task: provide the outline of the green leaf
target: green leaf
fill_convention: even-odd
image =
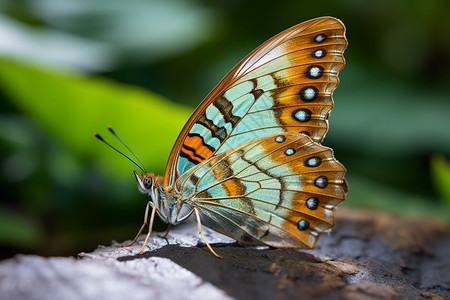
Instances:
[[[106,79],[86,76],[66,71],[46,70],[21,63],[0,59],[0,87],[16,107],[63,145],[74,155],[81,159],[92,158],[101,162],[106,169],[121,177],[130,176],[131,163],[100,143],[92,134],[97,131],[106,139],[110,141],[120,149],[126,151],[109,133],[105,128],[111,124],[118,134],[141,159],[149,171],[163,172],[166,160],[177,136],[190,114],[191,109],[171,102],[161,96],[138,87],[122,84]]]
[[[431,157],[431,178],[436,189],[441,199],[445,202],[450,205],[450,162],[442,155],[436,154]]]

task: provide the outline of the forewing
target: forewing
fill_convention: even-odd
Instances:
[[[170,189],[177,178],[191,168],[214,155],[224,152],[246,142],[276,133],[291,132],[300,132],[310,136],[315,142],[321,142],[328,128],[327,118],[333,105],[332,94],[338,82],[338,73],[344,65],[343,52],[347,44],[344,25],[337,19],[330,17],[322,17],[299,24],[288,29],[267,41],[252,52],[230,71],[197,108],[182,130],[170,155],[165,175],[165,189]]]
[[[240,241],[251,244],[264,244],[276,247],[313,247],[319,234],[334,225],[334,208],[345,199],[347,187],[344,177],[345,168],[334,159],[332,150],[312,141],[309,137],[298,133],[280,133],[252,141],[221,153],[191,169],[176,181],[175,190],[180,199],[199,209],[203,223],[207,226]]]

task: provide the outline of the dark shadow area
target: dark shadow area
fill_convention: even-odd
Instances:
[[[312,255],[292,249],[268,249],[260,250],[248,247],[244,247],[237,244],[227,245],[213,244],[213,248],[225,258],[219,259],[213,256],[206,247],[181,247],[177,245],[169,245],[155,251],[145,253],[141,255],[120,258],[121,261],[154,257],[163,257],[171,260],[225,291],[230,295],[238,299],[282,299],[319,298],[324,296],[331,297],[334,289],[345,286],[345,282],[342,280],[341,273],[337,268],[323,263]],[[322,288],[317,289],[318,285]]]

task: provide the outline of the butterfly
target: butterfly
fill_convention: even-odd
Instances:
[[[296,25],[271,38],[253,51],[232,69],[200,104],[182,129],[170,153],[164,177],[143,171],[141,175],[134,171],[138,189],[150,197],[145,214],[144,223],[133,241],[128,246],[136,242],[148,222],[150,209],[149,231],[140,252],[145,248],[151,232],[155,214],[170,225],[176,225],[194,214],[198,222],[199,232],[208,248],[215,256],[220,257],[211,247],[202,233],[202,224],[245,244],[277,247],[312,248],[320,233],[334,226],[334,210],[345,198],[348,187],[344,177],[346,170],[333,156],[333,150],[320,145],[328,129],[328,117],[333,105],[332,94],[338,83],[338,73],[345,64],[343,53],[347,45],[344,23],[334,17],[320,17]]]

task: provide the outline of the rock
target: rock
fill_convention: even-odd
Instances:
[[[121,248],[116,245],[105,247],[101,246],[92,253],[80,253],[78,259],[67,257],[54,257],[46,258],[30,255],[20,255],[0,262],[0,299],[7,299],[245,299],[313,299],[317,298],[338,299],[445,299],[450,297],[450,259],[447,252],[450,247],[450,229],[448,225],[435,221],[414,220],[383,214],[339,210],[336,227],[329,235],[325,234],[320,237],[315,249],[275,249],[267,247],[248,247],[205,228],[204,233],[216,252],[225,258],[219,259],[213,256],[205,246],[193,223],[173,229],[165,239],[152,235],[144,254],[134,255],[142,246],[143,236],[131,247]]]

